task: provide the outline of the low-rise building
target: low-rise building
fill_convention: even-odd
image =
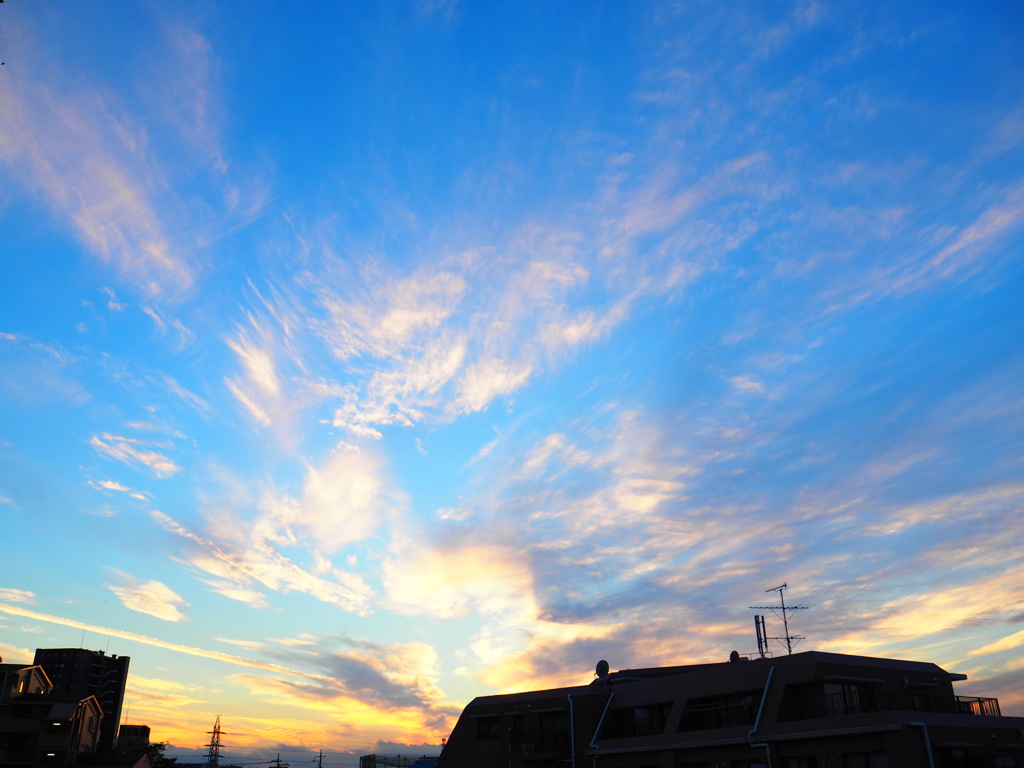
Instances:
[[[0,764],[6,768],[17,768],[21,766],[73,766],[81,754],[97,751],[103,712],[96,697],[55,694],[45,672],[38,666],[11,664],[0,664],[2,679],[0,686]]]
[[[967,678],[927,663],[809,651],[778,658],[743,659],[734,653],[729,662],[607,672],[607,665],[599,665],[600,677],[589,685],[476,698],[465,708],[439,758],[439,768],[722,768],[1024,768],[1024,717],[1002,717],[997,699],[956,695],[952,683]]]

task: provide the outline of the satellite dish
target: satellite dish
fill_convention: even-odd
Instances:
[[[733,650],[730,655],[729,662],[738,662],[740,658],[738,651]]]
[[[605,660],[602,659],[597,663],[596,668],[596,674],[598,678],[604,679],[609,673],[609,663]]]

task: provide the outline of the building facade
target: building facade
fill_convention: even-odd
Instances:
[[[38,765],[65,768],[73,767],[85,754],[96,753],[103,714],[95,696],[80,696],[55,693],[44,670],[38,666],[0,664],[3,682],[0,686],[0,766],[7,768],[33,768]]]
[[[108,655],[103,651],[69,648],[54,649],[36,649],[33,663],[43,667],[52,682],[54,693],[85,696],[91,695],[96,697],[103,711],[103,723],[100,735],[99,751],[108,752],[114,750],[128,673],[130,658],[126,656]]]
[[[929,663],[812,652],[749,661],[734,654],[730,662],[620,671],[604,674],[590,685],[476,698],[465,708],[441,754],[438,768],[742,768],[1024,768],[1024,717],[1002,717],[997,699],[955,695],[953,683],[966,678]]]

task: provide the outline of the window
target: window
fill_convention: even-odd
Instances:
[[[811,756],[786,757],[783,763],[784,768],[816,768],[816,758]]]
[[[681,732],[740,726],[749,726],[753,724],[758,712],[760,691],[692,699],[688,700],[677,730]]]
[[[540,728],[538,749],[542,751],[549,751],[564,750],[569,748],[569,722],[567,710],[539,712],[539,724]]]
[[[874,705],[874,693],[870,686],[847,683],[825,683],[824,690],[827,716],[832,717],[877,711]]]
[[[1018,768],[1018,762],[1015,756],[1009,755],[999,755],[994,758],[994,764],[995,768]]]
[[[608,712],[605,718],[601,733],[602,738],[622,738],[643,737],[660,734],[664,732],[672,705],[671,701],[656,704],[613,709]]]
[[[477,738],[498,738],[498,717],[482,717],[477,720]]]
[[[888,768],[889,764],[886,755],[880,752],[872,752],[870,753],[856,753],[844,755],[843,760],[843,768]]]

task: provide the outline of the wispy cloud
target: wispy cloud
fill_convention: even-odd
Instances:
[[[165,455],[153,450],[149,450],[149,443],[138,439],[115,435],[107,433],[90,437],[89,445],[98,452],[130,466],[146,468],[158,477],[163,478],[176,474],[181,468]]]
[[[222,662],[233,665],[258,669],[285,675],[319,679],[317,676],[286,668],[280,665],[171,642],[110,627],[103,627],[77,620],[37,612],[11,605],[0,603],[0,612],[11,615],[88,631],[107,636],[119,638],[188,655]]]
[[[70,84],[54,81],[43,84],[5,77],[0,87],[0,96],[8,107],[0,118],[0,132],[5,137],[0,147],[0,158],[13,169],[22,182],[45,198],[92,253],[115,266],[122,276],[150,295],[186,291],[193,283],[193,270],[169,236],[158,209],[156,190],[150,178],[151,171],[140,149],[146,143],[141,132],[128,127],[132,125],[110,95],[91,88],[72,90]]]
[[[130,575],[115,569],[111,569],[123,584],[106,586],[116,596],[126,608],[167,621],[174,622],[186,621],[188,617],[181,611],[189,605],[183,598],[161,582],[153,580],[142,582]]]
[[[0,588],[0,600],[13,603],[22,603],[31,604],[36,602],[36,595],[30,591],[12,588]]]
[[[168,317],[160,311],[152,307],[143,307],[143,312],[152,320],[157,331],[161,337],[172,336],[175,348],[180,351],[187,347],[195,338],[195,333],[176,318]]]
[[[259,587],[283,593],[296,592],[308,594],[344,609],[364,613],[369,611],[373,592],[361,577],[334,567],[325,556],[314,553],[308,566],[304,567],[285,554],[283,550],[296,546],[307,531],[317,531],[330,547],[352,539],[353,533],[344,517],[333,515],[336,511],[322,506],[324,496],[333,486],[319,477],[314,481],[310,504],[287,497],[264,496],[259,503],[256,519],[245,521],[244,510],[228,506],[212,507],[207,514],[211,536],[205,536],[188,529],[160,511],[153,512],[154,519],[166,529],[181,536],[188,544],[182,560],[193,568],[215,578],[207,582],[221,595],[258,607],[266,606],[267,602]],[[359,480],[353,490],[360,491]],[[360,476],[347,474],[351,480]]]
[[[89,480],[89,485],[97,489],[105,491],[111,491],[126,494],[132,498],[142,501],[148,501],[151,497],[147,493],[135,490],[116,481],[106,480],[99,481]]]

